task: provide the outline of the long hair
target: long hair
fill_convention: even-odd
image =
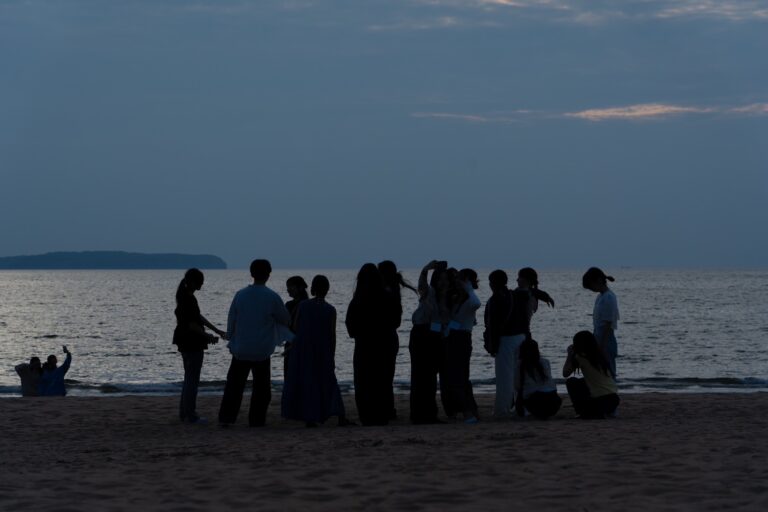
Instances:
[[[406,288],[411,290],[418,294],[418,290],[405,280],[402,275],[398,270],[395,263],[390,260],[385,260],[380,262],[377,267],[379,271],[385,288],[387,288],[399,298],[401,295],[401,288]]]
[[[519,351],[519,355],[522,372],[528,375],[536,381],[544,381],[547,377],[540,359],[540,353],[538,343],[529,336],[520,346]]]
[[[582,357],[586,358],[592,366],[607,375],[610,375],[610,367],[601,348],[599,346],[597,340],[592,332],[588,331],[580,331],[573,337],[573,345],[575,353]]]
[[[385,293],[384,284],[381,275],[376,265],[372,263],[365,263],[358,272],[356,287],[354,292],[353,299],[366,301],[369,300],[378,300]]]
[[[203,283],[204,277],[203,273],[198,268],[192,268],[187,270],[176,291],[176,300],[177,305],[183,297],[183,294],[188,292],[188,290],[191,286],[195,288]]]

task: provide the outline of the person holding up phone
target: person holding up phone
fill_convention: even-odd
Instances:
[[[40,378],[39,385],[39,396],[66,396],[66,389],[64,379],[71,365],[72,356],[67,347],[63,345],[62,349],[66,356],[65,361],[61,366],[57,366],[58,361],[56,355],[49,355],[46,362],[43,366],[43,372]]]

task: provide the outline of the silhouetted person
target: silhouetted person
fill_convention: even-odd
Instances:
[[[530,326],[531,318],[538,308],[538,301],[542,300],[554,308],[554,302],[546,292],[538,289],[538,275],[534,269],[527,267],[518,271],[516,290],[509,290],[507,286],[508,276],[503,270],[495,270],[489,276],[489,281],[493,294],[486,304],[485,315],[485,339],[486,349],[495,359],[496,394],[495,398],[494,417],[498,419],[510,417],[515,402],[519,346],[530,334]]]
[[[616,360],[618,352],[615,332],[618,327],[619,316],[618,301],[614,292],[608,288],[607,282],[616,280],[611,276],[607,276],[600,268],[592,267],[583,276],[582,283],[584,288],[598,293],[593,310],[593,333],[599,345],[604,352],[613,378],[617,379]]]
[[[204,283],[204,275],[199,269],[193,268],[187,270],[176,291],[176,308],[174,312],[177,320],[177,324],[173,336],[173,342],[182,356],[184,371],[184,378],[180,400],[179,413],[180,420],[191,423],[207,423],[206,419],[199,416],[196,410],[196,402],[204,356],[209,344],[215,344],[218,339],[205,331],[206,326],[222,337],[227,334],[216,327],[202,316],[194,293],[201,289]]]
[[[286,290],[291,299],[284,304],[291,316],[291,325],[293,325],[299,305],[305,300],[309,298],[307,291],[308,286],[305,280],[300,276],[292,276],[286,280]]]
[[[611,376],[609,364],[605,357],[604,352],[599,346],[596,339],[590,331],[580,331],[574,336],[572,345],[568,347],[567,356],[563,369],[563,377],[567,378],[566,385],[570,397],[577,414],[584,419],[599,419],[614,415],[620,401],[615,380]],[[578,370],[582,372],[584,378],[568,377]]]
[[[412,326],[409,345],[411,366],[410,419],[414,424],[438,423],[438,409],[436,401],[437,379],[443,355],[443,332],[449,321],[449,313],[445,305],[449,285],[446,262],[433,260],[422,269],[418,282],[419,304],[412,316]],[[431,270],[431,277],[428,281],[428,275]]]
[[[390,385],[389,386],[388,401],[390,405],[391,412],[390,419],[397,419],[397,412],[395,407],[394,392],[394,380],[396,369],[396,365],[397,355],[399,351],[399,336],[397,330],[400,326],[402,322],[402,305],[401,288],[407,288],[414,291],[417,291],[403,279],[394,262],[386,260],[379,263],[377,267],[381,275],[385,290],[392,301],[393,327],[390,333],[391,342],[388,372]]]
[[[523,408],[538,419],[545,419],[555,415],[561,406],[562,401],[557,392],[556,385],[552,377],[550,363],[547,359],[540,356],[538,344],[535,340],[528,338],[520,344],[519,359],[519,369],[517,373],[517,390],[521,400],[517,404],[519,411]]]
[[[55,355],[49,355],[46,362],[43,366],[43,371],[39,381],[39,387],[38,392],[39,396],[66,396],[66,388],[64,380],[65,376],[69,369],[73,357],[65,345],[61,348],[66,355],[65,361],[61,366],[57,366],[58,361]]]
[[[272,271],[271,265],[267,260],[257,259],[251,263],[250,268],[253,284],[242,289],[236,293],[229,311],[227,332],[228,346],[232,356],[219,414],[219,421],[223,426],[234,424],[238,416],[244,390],[249,374],[253,373],[253,385],[249,413],[249,425],[253,427],[265,425],[267,409],[271,400],[271,375],[270,358],[276,346],[285,339],[280,333],[287,333],[290,322],[290,315],[278,294],[265,285]]]
[[[32,357],[28,363],[23,363],[15,366],[15,370],[19,376],[21,381],[22,397],[39,396],[39,382],[43,372],[40,359],[37,357]]]
[[[346,321],[349,336],[355,340],[353,363],[354,369],[355,398],[361,423],[365,425],[387,425],[392,412],[390,398],[391,383],[390,374],[390,360],[392,349],[392,330],[396,328],[398,311],[396,306],[385,289],[380,273],[373,263],[364,264],[358,274],[355,292],[347,310]]]
[[[481,304],[474,290],[478,288],[477,275],[473,269],[462,269],[454,278],[450,301],[451,312],[450,321],[448,325],[448,335],[445,342],[445,357],[443,367],[441,371],[442,398],[446,414],[450,417],[455,417],[457,413],[461,412],[466,423],[476,423],[478,419],[478,409],[474,398],[470,376],[470,361],[472,350],[472,330],[476,323],[475,315]]]
[[[336,325],[337,314],[335,308],[325,301],[330,285],[327,277],[318,274],[312,281],[311,293],[313,298],[303,301],[299,306],[294,322],[295,338],[286,348],[290,355],[287,361],[281,406],[283,417],[305,422],[309,426],[315,426],[326,421],[330,416],[338,416],[340,425],[346,424],[344,406],[335,373]]]

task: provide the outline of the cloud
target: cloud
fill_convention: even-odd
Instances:
[[[756,103],[740,107],[736,107],[729,109],[729,112],[733,114],[741,114],[755,116],[764,115],[768,115],[768,103]]]
[[[659,120],[686,115],[702,115],[706,114],[735,117],[758,116],[768,116],[768,103],[756,103],[740,106],[690,106],[661,103],[647,103],[613,107],[595,108],[570,112],[551,112],[528,110],[516,110],[477,114],[473,113],[421,112],[412,113],[410,117],[419,118],[427,118],[448,121],[460,121],[472,123],[509,123],[527,120],[577,119],[593,122],[610,121],[628,121]]]
[[[421,4],[438,8],[471,11],[489,14],[495,17],[527,15],[546,21],[591,25],[602,24],[620,20],[633,20],[637,21],[660,20],[710,19],[733,22],[768,21],[768,0],[623,0],[619,2],[612,0],[418,0]]]
[[[438,112],[417,112],[411,114],[411,117],[418,118],[428,118],[444,120],[455,120],[476,123],[494,123],[511,122],[514,120],[510,118],[495,117],[484,115],[462,114]]]
[[[657,103],[652,103],[648,104],[639,104],[619,107],[590,109],[576,112],[565,113],[563,116],[583,119],[592,121],[615,120],[629,120],[652,119],[688,114],[710,113],[715,110],[711,108],[690,107]]]
[[[465,22],[455,17],[449,16],[421,20],[404,20],[386,24],[380,24],[370,25],[366,28],[371,31],[386,31],[409,30],[431,30],[438,29],[453,28],[465,25]]]

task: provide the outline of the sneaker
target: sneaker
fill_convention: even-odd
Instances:
[[[477,417],[473,416],[470,417],[465,419],[464,422],[466,424],[477,424],[479,421]]]
[[[197,417],[197,418],[188,422],[189,424],[198,425],[206,425],[208,424],[208,420],[206,418],[202,417]]]

